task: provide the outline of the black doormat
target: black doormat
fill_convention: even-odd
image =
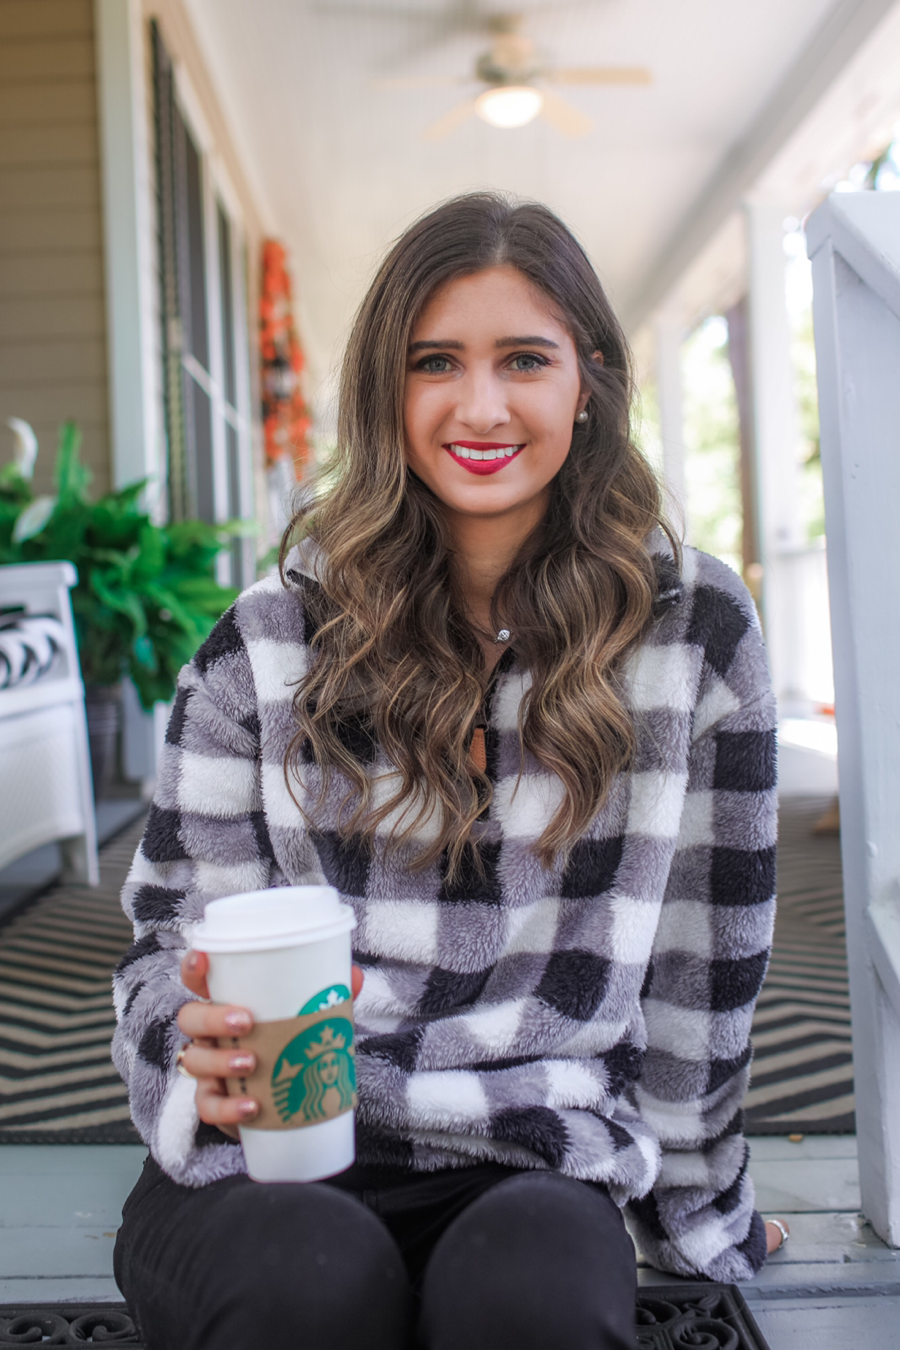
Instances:
[[[42,1306],[0,1305],[0,1346],[30,1344],[66,1346],[73,1345],[101,1345],[143,1347],[143,1342],[138,1335],[124,1303],[96,1304],[50,1304]]]
[[[649,1286],[639,1290],[637,1302],[637,1345],[640,1350],[676,1350],[680,1347],[700,1347],[704,1350],[770,1350],[739,1288],[735,1285],[684,1282],[673,1286]]]
[[[675,1286],[653,1286],[639,1291],[637,1305],[637,1350],[675,1350],[679,1347],[702,1347],[706,1350],[769,1350],[738,1287],[731,1285],[686,1282]],[[122,1346],[142,1350],[144,1344],[124,1303],[99,1304],[68,1304],[36,1306],[0,1305],[0,1346],[25,1344]],[[260,1342],[258,1350],[267,1350],[266,1344]]]

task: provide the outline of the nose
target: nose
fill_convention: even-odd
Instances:
[[[456,415],[460,423],[477,435],[484,436],[509,423],[511,419],[504,385],[492,369],[480,368],[476,366],[468,370],[458,386],[458,400]]]

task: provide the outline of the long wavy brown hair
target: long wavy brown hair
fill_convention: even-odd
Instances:
[[[450,877],[467,862],[479,866],[475,823],[491,797],[491,781],[472,764],[467,748],[484,693],[484,657],[457,586],[451,541],[440,501],[406,465],[403,408],[408,343],[417,317],[436,289],[457,278],[502,264],[517,268],[546,300],[575,342],[583,387],[589,390],[588,421],[574,426],[570,454],[552,483],[548,515],[523,545],[495,592],[492,621],[512,630],[516,655],[532,676],[520,713],[521,774],[527,753],[562,780],[566,794],[534,848],[544,866],[568,854],[633,754],[636,732],[618,689],[621,660],[651,622],[658,582],[647,538],[660,525],[679,551],[663,519],[658,481],[629,435],[633,387],[627,343],[595,272],[575,237],[547,207],[476,192],[444,203],[410,227],[387,254],[362,304],[349,337],[340,382],[337,446],[324,491],[305,493],[282,545],[282,569],[291,544],[310,538],[320,549],[322,584],[305,587],[314,632],[311,667],[294,692],[297,731],[284,765],[289,786],[303,778],[303,759],[311,755],[322,771],[322,790],[310,810],[298,805],[312,826],[337,773],[347,785],[339,815],[339,833],[373,842],[377,826],[396,813],[384,847],[406,849],[414,867],[427,867],[444,854]],[[396,769],[392,792],[374,794],[372,776],[355,751],[360,723]],[[427,822],[426,843],[416,836]]]

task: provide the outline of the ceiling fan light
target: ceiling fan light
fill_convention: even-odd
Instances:
[[[475,102],[475,110],[478,116],[495,127],[508,128],[523,126],[535,118],[541,110],[543,103],[543,95],[539,90],[530,86],[502,86],[489,89],[479,95]]]

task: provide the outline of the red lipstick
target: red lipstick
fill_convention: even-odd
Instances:
[[[498,472],[515,458],[524,446],[516,446],[513,454],[491,459],[477,459],[464,457],[455,453],[454,447],[473,451],[510,450],[510,443],[462,441],[450,442],[443,447],[458,464],[471,473],[484,476]]]

